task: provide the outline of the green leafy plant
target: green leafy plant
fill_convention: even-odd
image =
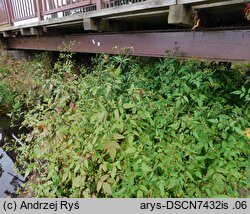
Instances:
[[[33,131],[24,137],[25,145],[19,148],[19,162],[25,165],[26,171],[25,176],[31,178],[35,176],[36,180],[33,190],[38,197],[215,197],[223,195],[231,197],[238,197],[240,190],[248,191],[249,186],[246,173],[249,162],[248,158],[249,152],[248,139],[243,132],[250,127],[249,100],[249,79],[246,74],[247,69],[243,68],[228,69],[222,66],[211,67],[209,63],[203,63],[197,60],[178,60],[171,56],[161,60],[133,58],[125,54],[114,56],[102,54],[93,60],[92,68],[82,68],[82,75],[76,75],[71,55],[64,53],[55,65],[55,73],[48,79],[41,80],[41,89],[39,93],[40,103],[29,110],[22,125],[32,127]]]
[[[0,54],[0,106],[2,105],[4,109],[5,113],[10,112],[15,115],[14,118],[21,114],[27,109],[30,108],[38,102],[37,97],[39,96],[41,85],[45,79],[49,78],[51,70],[50,63],[50,58],[48,54],[33,55],[31,60],[22,60],[13,59],[6,54],[3,50]]]

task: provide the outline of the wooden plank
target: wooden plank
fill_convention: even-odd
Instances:
[[[156,16],[163,15],[167,16],[169,12],[169,10],[167,9],[162,9],[164,10],[159,10],[147,12],[139,12],[135,14],[120,15],[108,17],[105,19],[110,20],[122,19],[139,18],[152,17]]]
[[[168,23],[171,24],[182,26],[191,26],[193,25],[192,14],[193,14],[191,6],[185,5],[172,5],[174,6],[170,6],[169,10]]]
[[[8,49],[15,49],[58,51],[69,45],[74,41],[74,44],[71,50],[76,52],[91,53],[100,53],[104,52],[112,54],[117,54],[123,52],[125,47],[130,49],[132,55],[142,56],[165,57],[166,51],[171,52],[177,52],[183,57],[197,57],[206,59],[217,60],[242,61],[246,61],[250,62],[250,57],[249,53],[250,47],[250,30],[228,30],[226,31],[208,31],[186,32],[165,32],[143,33],[106,34],[94,34],[66,35],[52,36],[30,37],[8,38]]]
[[[244,2],[241,0],[229,0],[231,1],[221,2],[211,3],[198,5],[194,5],[193,8],[196,9],[201,9],[210,8],[217,7],[230,6],[230,5],[232,6],[236,4],[242,4],[246,3],[244,0]]]
[[[82,14],[78,14],[59,18],[55,18],[47,20],[43,20],[35,23],[23,25],[24,26],[16,26],[7,27],[3,29],[0,30],[0,32],[3,31],[15,30],[21,28],[34,27],[41,26],[45,25],[45,26],[58,24],[75,21],[80,20],[86,18],[105,18],[114,16],[119,16],[133,14],[143,12],[150,12],[169,8],[169,6],[177,4],[206,4],[214,2],[220,2],[220,6],[224,4],[230,4],[230,2],[234,2],[235,1],[225,0],[224,1],[218,0],[212,0],[214,1],[208,0],[148,0],[150,1],[145,1],[140,3],[134,4],[125,5],[117,7],[113,7],[104,9],[102,9],[99,11],[93,11]],[[240,3],[245,3],[249,1],[250,0],[241,0],[237,2]]]
[[[56,23],[51,25],[45,26],[48,28],[53,28],[56,27],[54,28],[61,27],[74,26],[79,25],[83,25],[83,20],[81,19],[79,20],[74,21],[70,22],[62,23]]]

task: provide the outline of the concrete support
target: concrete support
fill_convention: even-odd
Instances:
[[[97,24],[95,20],[91,18],[86,18],[83,20],[84,30],[86,30],[97,31],[98,29]]]
[[[24,36],[30,36],[31,34],[30,28],[22,28],[21,30],[20,28],[21,35]]]
[[[36,28],[32,27],[31,29],[30,27],[30,31],[31,35],[40,35],[38,28]]]
[[[19,32],[17,31],[2,31],[4,32],[0,32],[1,35],[2,33],[3,37],[7,38],[12,37],[16,37],[17,36]]]
[[[6,37],[10,37],[10,34],[8,32],[4,31],[5,32],[1,32],[3,33],[3,37],[8,38]]]
[[[9,56],[12,58],[17,59],[24,59],[28,60],[31,55],[31,52],[23,50],[7,50],[6,52],[8,55]]]
[[[191,6],[185,5],[172,5],[174,6],[170,6],[169,9],[168,23],[171,24],[182,26],[191,26],[193,25],[192,14],[192,10]]]

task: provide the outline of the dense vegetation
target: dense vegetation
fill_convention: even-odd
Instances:
[[[101,55],[94,59],[91,68],[82,67],[76,71],[72,55],[63,53],[55,64],[53,73],[41,63],[32,63],[23,70],[26,76],[22,81],[29,84],[15,92],[14,107],[18,101],[25,100],[22,105],[27,107],[23,125],[32,128],[32,132],[22,138],[26,144],[19,148],[19,161],[26,169],[26,176],[36,178],[33,190],[36,196],[43,197],[216,197],[220,196],[239,197],[239,192],[250,189],[247,175],[249,148],[247,135],[250,127],[250,106],[249,71],[246,66],[236,66],[232,69],[196,60],[183,61],[170,56],[163,60],[134,58],[126,55],[115,56]],[[13,82],[6,87],[12,92],[16,85],[7,75],[0,83]],[[8,75],[13,75],[13,71],[8,70]],[[14,110],[21,112],[24,107]]]
[[[24,112],[21,112],[25,109],[30,108],[35,105],[37,98],[40,93],[40,88],[42,87],[43,81],[49,77],[52,70],[50,64],[50,58],[46,55],[36,55],[31,59],[23,61],[17,60],[10,57],[4,52],[0,51],[0,112],[19,113],[14,116],[19,116]]]

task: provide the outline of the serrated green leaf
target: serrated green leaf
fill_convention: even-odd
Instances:
[[[106,90],[105,98],[106,96],[107,98],[111,90],[111,84],[108,84]]]
[[[108,152],[110,156],[112,159],[112,161],[114,161],[116,156],[116,148],[114,147],[110,147],[108,150]]]
[[[110,184],[109,184],[106,182],[102,184],[102,187],[105,194],[113,195],[112,194],[112,190]]]
[[[97,186],[97,192],[101,192],[100,191],[102,187],[103,182],[102,181],[98,181]]]
[[[117,120],[119,120],[119,115],[120,117],[119,113],[119,110],[117,109],[115,109],[114,113],[116,121]]]
[[[122,135],[120,134],[115,133],[117,134],[114,134],[112,135],[113,139],[117,139],[118,140],[126,138]]]
[[[189,177],[191,181],[194,181],[194,179],[192,175],[191,176],[190,172],[186,171],[185,174]]]
[[[137,192],[137,198],[143,198],[143,192],[139,189]]]
[[[147,165],[144,163],[142,163],[142,169],[144,172],[148,172],[151,171],[151,168]]]
[[[243,131],[239,128],[238,127],[234,127],[234,130],[239,134],[244,136],[244,135]]]
[[[165,187],[164,183],[160,183],[159,186],[160,192],[162,197],[163,195],[164,197],[165,191]]]
[[[189,103],[189,101],[187,97],[185,96],[183,97],[186,102]]]
[[[113,178],[114,179],[116,175],[117,171],[117,167],[116,169],[115,165],[112,169],[111,174],[110,172],[111,178]]]
[[[193,136],[197,138],[195,139],[199,139],[199,137],[197,133],[198,132],[193,132]]]
[[[136,149],[133,147],[129,147],[131,148],[127,148],[125,151],[126,154],[132,154],[136,152]]]
[[[89,165],[88,160],[84,160],[84,165],[86,168],[87,170],[89,167]]]
[[[213,173],[214,175],[214,170],[211,168],[210,168],[207,173],[206,176],[207,177],[212,177]]]
[[[181,102],[179,98],[176,102],[176,108],[179,108],[181,104]]]
[[[81,176],[77,176],[77,177],[73,179],[72,186],[73,188],[82,187],[83,186],[85,182],[85,178]]]
[[[98,115],[98,121],[99,123],[103,121],[107,113],[108,112],[104,111],[99,114]]]
[[[199,107],[202,107],[203,105],[203,100],[202,99],[198,99],[197,102]]]
[[[217,168],[216,171],[223,174],[228,174],[230,172],[226,169],[220,168]]]
[[[171,189],[178,185],[178,180],[174,179],[171,179],[169,185],[168,184],[168,189]]]
[[[218,119],[208,119],[208,121],[215,124],[219,122]]]
[[[239,90],[236,91],[232,92],[232,94],[239,95],[243,92]]]
[[[133,143],[134,139],[133,135],[129,135],[128,138],[128,143],[131,144]]]
[[[202,175],[200,171],[196,171],[195,174],[198,178],[202,179]]]
[[[134,107],[134,104],[130,103],[125,103],[123,106],[124,109],[129,109]]]
[[[142,191],[147,192],[148,192],[148,189],[145,187],[147,186],[141,185],[139,187]]]
[[[238,178],[242,176],[241,173],[240,173],[236,170],[231,170],[230,173],[230,175],[232,175],[237,178]]]
[[[107,173],[105,176],[104,174],[101,178],[102,183],[103,182],[107,180],[109,177],[109,175]]]
[[[107,165],[105,164],[101,164],[100,167],[105,173],[107,170]]]

